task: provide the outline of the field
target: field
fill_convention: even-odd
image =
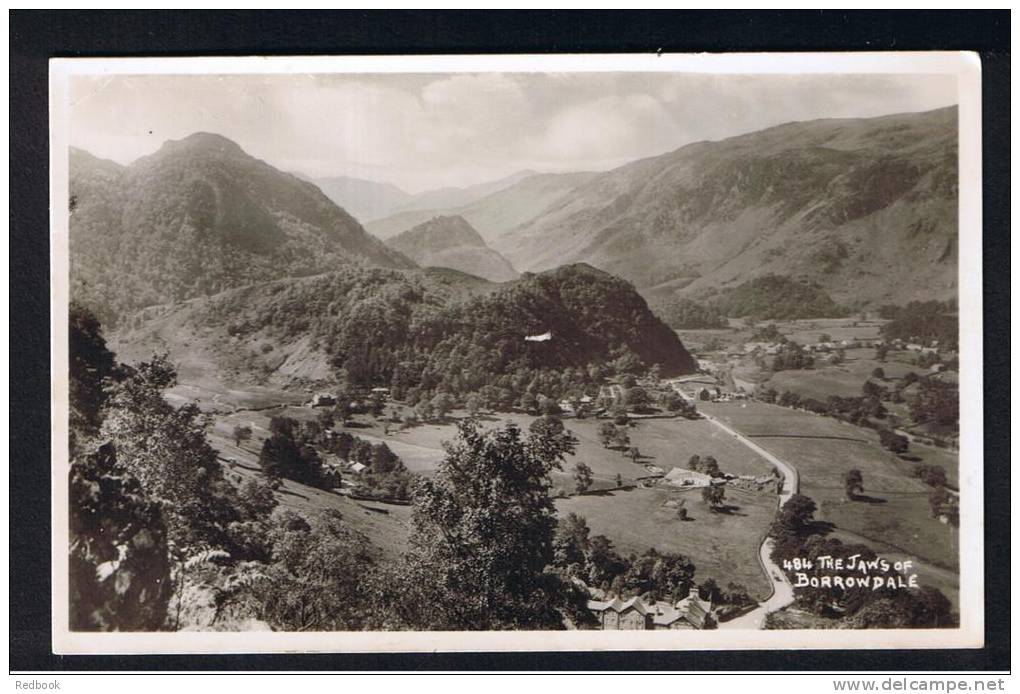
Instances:
[[[410,507],[366,501],[357,501],[333,492],[285,480],[276,494],[280,507],[304,515],[328,509],[338,510],[354,530],[368,537],[384,558],[395,559],[404,551],[409,528]],[[233,483],[240,484],[262,474],[258,464],[258,453],[268,433],[269,412],[243,412],[230,415],[216,417],[208,435],[209,441],[222,457],[229,460],[224,472]],[[253,437],[238,449],[231,438],[231,432],[236,424],[250,424],[253,429]]]
[[[835,319],[811,319],[788,321],[761,321],[761,324],[775,323],[780,331],[791,340],[803,344],[811,344],[821,341],[820,336],[827,333],[833,341],[852,340],[866,340],[875,339],[880,336],[880,327],[886,321],[874,320],[864,321],[852,318],[837,318]]]
[[[830,396],[861,396],[863,383],[870,379],[882,385],[891,386],[891,380],[901,378],[912,371],[920,375],[925,372],[914,364],[915,355],[908,352],[891,352],[883,363],[874,359],[875,349],[869,348],[847,349],[845,362],[837,365],[818,364],[814,369],[780,371],[774,374],[763,386],[775,388],[779,393],[788,390],[804,396],[824,401]],[[885,380],[873,378],[872,373],[877,368],[883,369]]]
[[[838,529],[852,533],[870,544],[882,544],[893,550],[922,559],[937,567],[955,571],[959,568],[958,530],[932,519],[927,503],[929,488],[911,475],[911,468],[918,463],[900,459],[880,448],[874,432],[829,418],[761,403],[748,403],[746,407],[724,403],[704,404],[703,409],[722,419],[778,456],[792,463],[800,471],[801,491],[819,505],[818,519],[834,523]],[[848,501],[844,493],[843,476],[851,468],[860,469],[864,480],[864,500]],[[942,464],[955,473],[951,452],[918,446],[912,453],[922,461]]]
[[[775,514],[776,500],[775,495],[755,495],[727,488],[727,503],[740,507],[730,514],[708,512],[697,491],[681,492],[637,488],[556,500],[556,506],[561,513],[573,512],[586,518],[593,534],[603,534],[610,538],[618,552],[625,556],[630,552],[639,553],[652,546],[661,551],[679,552],[693,558],[698,582],[712,576],[722,587],[731,581],[743,584],[756,598],[763,599],[769,594],[770,585],[759,565],[758,548]],[[663,506],[668,500],[684,498],[692,520],[684,521],[677,520],[675,508]]]
[[[565,419],[565,423],[579,440],[577,455],[569,459],[563,471],[554,474],[554,485],[560,494],[574,493],[572,465],[584,460],[595,472],[594,493],[556,500],[560,512],[574,511],[586,517],[594,533],[607,535],[622,554],[640,553],[650,548],[687,553],[698,568],[699,580],[712,575],[722,584],[734,579],[762,598],[768,593],[768,584],[757,562],[758,547],[775,513],[775,496],[751,494],[728,488],[726,501],[736,507],[731,514],[711,514],[700,499],[700,493],[632,487],[636,479],[649,476],[646,463],[664,468],[686,465],[691,455],[714,455],[724,471],[734,474],[764,474],[771,466],[705,420],[644,419],[629,429],[632,443],[644,454],[637,465],[619,451],[603,449],[596,431],[604,419]],[[322,508],[338,508],[353,527],[363,533],[388,556],[397,556],[406,544],[410,508],[398,505],[355,501],[337,494],[287,481],[278,497],[282,506],[304,514]],[[268,433],[269,417],[280,414],[306,421],[319,411],[308,407],[283,406],[271,409],[247,410],[215,415],[209,439],[225,458],[234,459],[227,472],[240,481],[258,473],[257,452]],[[348,431],[369,441],[385,441],[411,471],[430,475],[445,455],[442,443],[455,437],[454,423],[424,425],[401,431],[369,417],[358,417],[358,426]],[[533,418],[523,414],[502,414],[482,418],[483,426],[495,427],[511,420],[526,430]],[[229,436],[237,423],[251,426],[255,435],[238,450]],[[675,508],[662,506],[667,500],[683,498],[694,521],[677,521]],[[616,489],[615,475],[620,474],[627,489]],[[402,406],[394,404],[386,409],[404,411]]]

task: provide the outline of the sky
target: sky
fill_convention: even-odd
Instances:
[[[179,139],[198,131],[215,132],[236,141],[245,151],[283,170],[319,177],[346,175],[392,183],[411,193],[444,186],[463,186],[494,180],[525,169],[550,172],[607,170],[636,159],[661,154],[695,141],[720,139],[792,121],[923,111],[958,103],[955,78],[943,75],[717,75],[684,73],[489,73],[314,75],[157,75],[74,77],[71,86],[71,145],[124,164],[157,150],[165,141]]]

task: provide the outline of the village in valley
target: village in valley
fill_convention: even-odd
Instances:
[[[438,74],[282,76],[272,89],[254,76],[79,76],[68,92],[84,124],[68,154],[71,293],[69,465],[71,628],[80,631],[301,631],[937,629],[960,625],[959,306],[957,302],[958,121],[955,78],[932,78],[931,94],[883,115],[890,89],[861,75],[841,83],[884,106],[843,118],[848,98],[809,114],[785,107],[763,119],[745,96],[753,88],[771,105],[789,88],[800,105],[830,92],[833,80],[776,75],[705,82],[680,73]],[[224,93],[241,103],[262,103],[305,88],[340,113],[360,112],[373,149],[398,142],[376,180],[337,173],[359,159],[341,150],[352,135],[303,141],[303,127],[282,128],[253,108],[248,129],[232,132],[233,117],[202,120]],[[661,127],[635,126],[599,95],[662,104],[654,112],[680,119],[701,94],[748,120],[716,126],[714,116]],[[125,105],[151,102],[175,117],[168,129],[136,139],[100,135]],[[599,132],[600,117],[631,131],[599,159],[549,146],[576,130]],[[559,124],[579,103],[587,108],[584,128]],[[525,138],[531,119],[549,129],[549,142]],[[277,104],[299,124],[306,114],[286,98]],[[445,137],[421,137],[420,118]],[[397,99],[392,111],[378,107],[383,94]]]
[[[598,587],[573,578],[589,595],[588,607],[602,629],[764,628],[770,613],[772,625],[805,625],[818,619],[796,608],[790,579],[768,555],[774,511],[795,493],[807,493],[819,502],[820,520],[837,525],[837,537],[874,544],[883,554],[915,556],[923,574],[956,604],[958,587],[953,575],[956,542],[956,442],[950,429],[912,421],[906,402],[926,380],[956,384],[955,354],[937,346],[881,336],[882,319],[861,317],[753,323],[736,321],[727,329],[679,331],[696,356],[697,373],[663,379],[656,369],[640,375],[628,375],[559,400],[527,393],[508,410],[494,409],[474,397],[461,402],[442,394],[413,406],[392,398],[389,387],[300,393],[259,389],[214,393],[183,383],[168,394],[197,399],[214,417],[210,436],[230,479],[239,484],[264,474],[261,451],[283,421],[314,447],[322,471],[313,483],[282,478],[281,506],[303,512],[316,508],[340,508],[391,553],[401,552],[409,516],[410,476],[431,474],[444,455],[444,444],[456,436],[456,422],[471,418],[489,429],[512,421],[526,430],[543,420],[558,420],[579,440],[578,453],[552,477],[558,512],[583,516],[592,532],[604,534],[616,551],[638,556],[650,548],[687,555],[698,569],[687,595],[664,599],[631,594],[620,586]],[[881,418],[848,416],[841,403],[867,397],[868,383],[880,385]],[[806,356],[803,368],[772,371],[774,357],[793,350]],[[862,490],[846,491],[842,477],[853,467],[862,472]],[[935,487],[917,471],[935,470]],[[554,327],[536,341],[555,341]],[[937,489],[946,489],[937,503],[928,501]],[[834,462],[833,447],[844,457]]]

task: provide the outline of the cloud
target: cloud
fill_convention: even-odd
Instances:
[[[351,175],[393,182],[411,191],[495,179],[525,168],[556,171],[604,169],[671,150],[701,139],[718,139],[791,121],[828,117],[861,117],[941,107],[956,102],[955,80],[939,75],[886,76],[878,75],[720,75],[655,73],[453,74],[303,75],[171,75],[76,77],[72,83],[71,143],[125,164],[156,149],[167,139],[178,139],[198,130],[218,132],[237,141],[246,151],[280,168],[318,176]]]

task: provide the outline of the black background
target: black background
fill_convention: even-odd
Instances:
[[[10,669],[17,671],[64,670],[347,670],[555,669],[804,670],[1008,670],[1010,634],[1009,499],[1009,165],[1010,117],[1009,11],[1001,11],[539,12],[388,12],[10,11],[10,357]],[[977,50],[982,58],[983,106],[986,648],[974,650],[906,651],[799,651],[693,652],[345,655],[95,656],[53,656],[50,647],[50,478],[47,58],[56,57],[223,55],[645,52],[866,50]]]

